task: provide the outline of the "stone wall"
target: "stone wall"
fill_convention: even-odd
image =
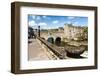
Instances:
[[[79,34],[81,36],[82,35],[84,30],[83,27],[79,26],[74,26],[70,24],[65,24],[64,29],[64,34],[65,38],[70,39],[78,40]]]
[[[66,59],[66,50],[65,52],[64,48],[62,48],[58,47],[53,44],[50,43],[45,40],[41,39],[43,38],[37,37],[38,41],[42,47],[49,58],[54,60],[65,59]]]

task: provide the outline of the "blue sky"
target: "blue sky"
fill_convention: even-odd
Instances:
[[[75,26],[88,26],[88,17],[84,17],[74,16],[56,16],[42,15],[28,15],[28,22],[29,26],[32,26],[33,28],[37,28],[37,26],[40,26],[42,30],[43,29],[52,29],[60,27],[64,27],[64,24],[68,23],[67,24],[73,23],[72,24]]]

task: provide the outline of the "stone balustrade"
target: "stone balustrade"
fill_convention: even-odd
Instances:
[[[49,57],[51,57],[52,60],[52,58],[56,60],[59,59],[65,59],[66,58],[65,54],[66,56],[65,52],[66,53],[64,49],[60,48],[57,46],[53,44],[48,42],[40,37],[37,37],[38,40],[41,45],[45,50]]]

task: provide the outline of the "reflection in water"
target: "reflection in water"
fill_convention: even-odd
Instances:
[[[61,44],[61,38],[59,37],[58,36],[55,40],[55,45],[60,46]]]
[[[49,42],[53,44],[54,44],[54,38],[52,37],[50,37],[46,40]]]
[[[71,45],[67,42],[61,41],[61,39],[62,38],[58,37],[54,40],[54,38],[52,37],[50,37],[46,40],[49,42],[57,46],[58,46],[59,50],[60,48],[64,48],[63,49],[68,57],[75,58],[84,58],[84,57],[80,55],[83,54],[86,50],[87,52],[87,45],[81,45],[83,44],[79,45],[77,44],[81,42],[79,42],[75,41],[75,45],[72,45],[71,43]]]

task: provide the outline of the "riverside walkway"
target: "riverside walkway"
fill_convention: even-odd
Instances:
[[[70,57],[69,58],[66,54],[65,50],[63,50],[63,49],[51,44],[44,40],[40,40],[42,39],[38,37],[36,39],[32,38],[34,39],[29,39],[28,44],[28,60],[32,61],[35,60],[51,60],[64,59],[74,59],[76,58]],[[82,54],[81,54],[79,58],[87,58],[88,56],[88,51],[86,51]],[[53,54],[51,56],[51,50]],[[44,48],[46,45],[46,49],[44,49]],[[49,52],[47,49],[48,46]],[[42,41],[42,45],[41,43]],[[44,44],[45,46],[43,46]]]
[[[50,60],[48,56],[46,54],[44,50],[37,40],[38,39],[29,39],[30,43],[28,45],[28,57],[29,55],[28,59],[31,61],[32,60]]]

